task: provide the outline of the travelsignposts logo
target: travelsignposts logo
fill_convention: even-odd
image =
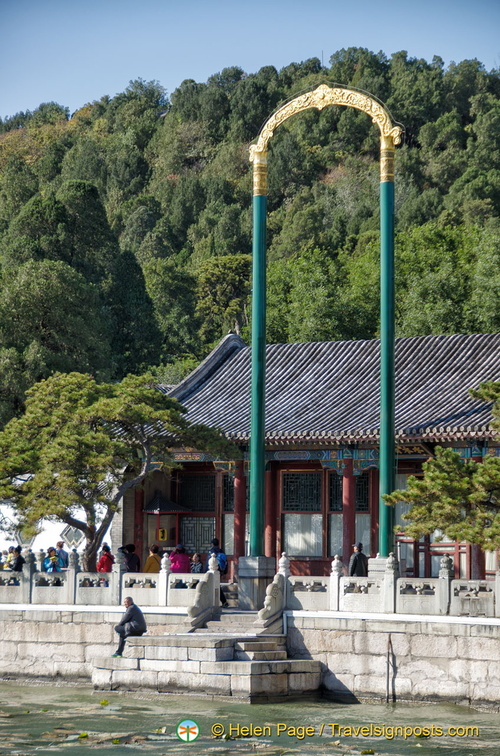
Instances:
[[[191,742],[197,739],[200,733],[200,730],[198,725],[195,721],[187,719],[188,720],[182,720],[177,726],[176,731],[177,737],[181,740],[185,742]]]

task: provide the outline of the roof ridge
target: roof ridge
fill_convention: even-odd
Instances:
[[[170,392],[170,396],[178,399],[181,403],[187,399],[192,393],[198,389],[236,352],[247,347],[246,343],[237,334],[228,333],[197,367]]]

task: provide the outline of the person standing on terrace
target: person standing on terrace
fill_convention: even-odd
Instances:
[[[171,573],[191,573],[191,563],[189,557],[186,553],[184,546],[182,544],[178,544],[169,557],[171,564]]]
[[[111,572],[115,560],[113,554],[112,556],[110,548],[107,544],[103,544],[101,555],[97,564],[97,572]]]
[[[354,551],[350,558],[349,567],[349,576],[359,576],[366,577],[368,574],[368,558],[362,551],[364,545],[360,542],[353,545]]]
[[[69,562],[68,552],[64,548],[64,541],[60,541],[56,543],[56,553],[60,560],[61,560],[61,564],[63,569],[67,569]]]

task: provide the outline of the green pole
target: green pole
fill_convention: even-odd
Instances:
[[[394,430],[395,401],[394,396],[395,387],[394,374],[395,367],[394,356],[395,321],[394,292],[394,183],[389,173],[389,180],[381,180],[380,191],[381,279],[381,306],[380,327],[381,331],[380,366],[380,453],[379,555],[386,558],[393,549],[394,538],[393,531],[393,509],[384,502],[382,496],[393,491],[395,487],[395,470],[394,465],[395,453]]]
[[[250,468],[250,556],[264,556],[264,483],[265,461],[265,375],[266,329],[266,212],[267,206],[266,185],[266,154],[259,160],[254,158],[253,236],[252,350],[251,409]]]

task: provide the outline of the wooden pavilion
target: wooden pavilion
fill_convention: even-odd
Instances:
[[[338,553],[346,564],[354,543],[361,541],[368,556],[376,556],[378,539],[379,344],[378,340],[267,345],[266,357],[266,415],[265,556],[277,557],[285,550],[291,561],[293,574],[327,574],[333,556]],[[226,336],[199,367],[169,393],[187,407],[189,420],[219,427],[243,450],[243,461],[217,460],[202,452],[178,452],[175,457],[182,466],[168,478],[158,470],[139,488],[129,493],[113,528],[119,540],[133,541],[144,556],[147,545],[155,541],[167,549],[182,541],[188,551],[206,553],[215,534],[233,563],[246,553],[248,538],[248,491],[247,482],[250,430],[250,349],[236,334]],[[500,456],[500,439],[491,428],[491,406],[470,397],[469,390],[488,380],[500,380],[500,333],[402,338],[396,339],[396,455],[394,460],[397,488],[405,488],[407,476],[421,474],[422,463],[432,455],[436,445],[453,448],[465,458],[481,459],[487,455]],[[496,554],[483,555],[466,543],[437,542],[432,536],[417,543],[398,536],[396,546],[403,574],[425,577],[437,575],[442,553],[453,555],[457,577],[477,577],[496,569]],[[403,513],[403,505],[396,508],[396,523]]]

